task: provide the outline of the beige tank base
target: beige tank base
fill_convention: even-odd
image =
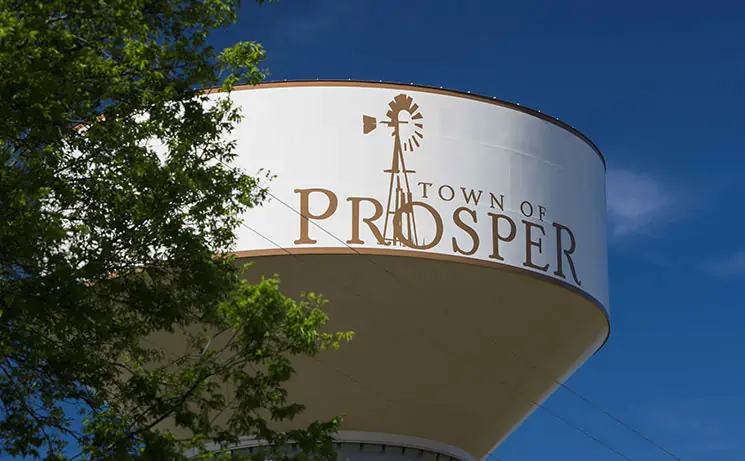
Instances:
[[[255,263],[248,276],[250,281],[280,273],[282,292],[293,297],[306,290],[320,293],[330,301],[324,309],[330,314],[329,330],[354,330],[355,338],[337,351],[325,352],[315,359],[295,360],[297,375],[289,384],[290,398],[307,405],[307,410],[294,423],[300,425],[319,419],[343,416],[343,430],[396,434],[437,441],[466,451],[476,458],[483,457],[533,411],[560,382],[602,345],[609,332],[607,316],[600,306],[581,292],[535,273],[498,265],[415,257],[365,254],[287,254],[245,258]],[[150,338],[157,346],[176,352],[178,341],[165,335]]]

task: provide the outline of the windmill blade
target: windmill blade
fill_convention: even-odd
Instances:
[[[363,115],[363,134],[367,134],[371,132],[376,129],[377,125],[377,121],[375,117],[370,116],[366,115]]]

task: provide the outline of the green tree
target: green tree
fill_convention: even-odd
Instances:
[[[292,419],[304,407],[289,400],[284,386],[293,373],[292,356],[312,356],[351,337],[345,333],[324,334],[323,300],[311,294],[295,301],[282,295],[276,278],[249,285],[242,281],[242,269],[230,255],[241,214],[266,198],[257,176],[246,174],[230,164],[235,155],[230,133],[241,115],[226,97],[207,105],[206,89],[220,86],[227,96],[236,83],[254,84],[263,79],[264,49],[257,43],[243,42],[219,53],[208,44],[210,34],[235,22],[240,0],[0,0],[0,222],[0,454],[51,459],[183,459],[187,451],[208,458],[222,453],[200,454],[206,441],[222,446],[245,434],[268,441],[275,458],[290,457],[281,449],[289,440],[300,445],[301,458],[333,457],[330,440],[340,421],[316,422],[299,430],[279,431],[275,423]],[[186,339],[183,351],[175,358],[145,340],[156,332],[172,332]],[[228,419],[214,417],[228,409]]]

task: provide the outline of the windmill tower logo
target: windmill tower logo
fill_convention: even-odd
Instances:
[[[413,102],[413,98],[404,94],[398,94],[389,104],[389,109],[386,114],[387,119],[379,121],[374,117],[363,114],[363,133],[368,134],[374,131],[380,124],[386,126],[392,130],[393,143],[391,168],[382,171],[389,176],[383,235],[385,244],[407,246],[406,241],[415,245],[419,244],[413,206],[409,206],[413,201],[408,175],[416,172],[406,168],[404,153],[410,154],[420,147],[420,142],[423,138],[423,117],[420,112],[417,104]]]

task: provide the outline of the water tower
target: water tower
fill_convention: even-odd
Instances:
[[[355,339],[339,351],[297,363],[298,377],[290,386],[291,397],[308,405],[307,421],[343,415],[345,428],[339,437],[339,451],[352,459],[382,458],[481,459],[525,419],[552,391],[603,344],[609,333],[605,208],[605,163],[597,147],[579,131],[551,117],[516,104],[460,92],[410,85],[358,82],[316,81],[269,83],[236,91],[230,96],[242,109],[244,119],[235,131],[239,166],[252,173],[264,167],[278,176],[269,184],[270,202],[246,214],[247,226],[239,231],[239,257],[255,262],[252,276],[280,274],[286,295],[314,290],[329,299],[330,328],[356,331]]]

